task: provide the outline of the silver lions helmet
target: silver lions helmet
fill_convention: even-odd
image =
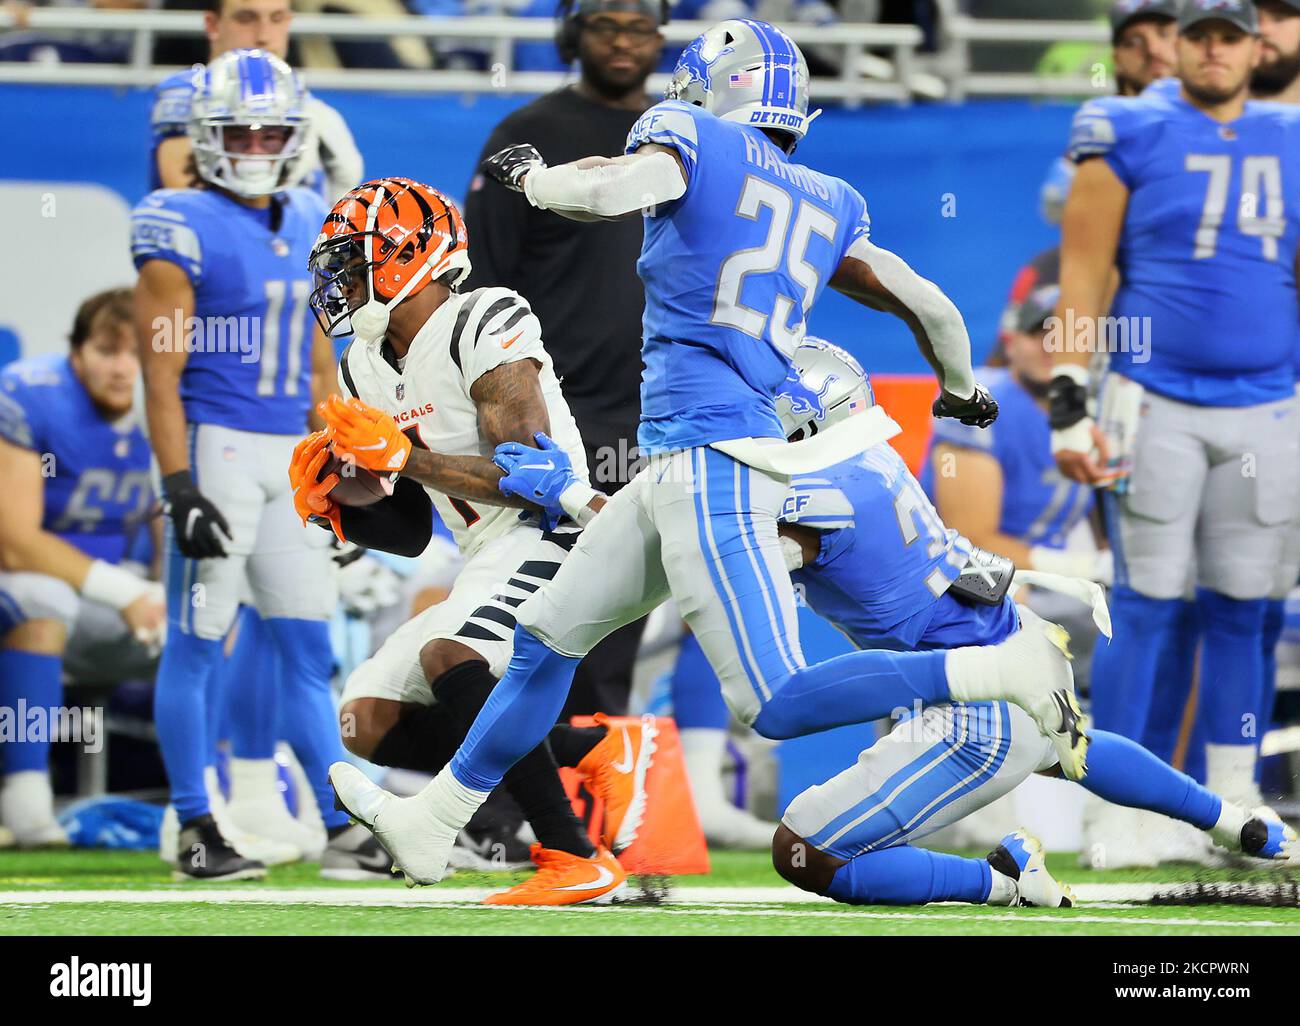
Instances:
[[[702,107],[720,119],[788,133],[792,140],[786,151],[791,153],[816,115],[808,116],[809,75],[806,61],[798,46],[782,31],[763,21],[734,19],[720,22],[698,37],[683,51],[664,96]]]
[[[787,438],[792,442],[810,438],[845,419],[865,412],[875,404],[873,391],[867,375],[854,357],[842,348],[822,339],[807,336],[794,351],[791,371],[775,395],[776,410]]]
[[[309,124],[306,108],[308,96],[297,73],[278,57],[257,49],[237,49],[218,56],[205,66],[195,67],[193,82],[194,89],[188,128],[199,176],[206,181],[247,199],[265,196],[297,184],[306,168],[302,158]]]

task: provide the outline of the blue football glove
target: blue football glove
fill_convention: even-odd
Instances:
[[[566,513],[560,503],[560,494],[579,480],[573,470],[569,455],[543,432],[534,435],[539,447],[535,448],[515,442],[503,443],[496,448],[493,462],[506,474],[497,484],[503,494],[517,496],[544,508],[543,530],[551,530]]]

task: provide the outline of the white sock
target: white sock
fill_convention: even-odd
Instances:
[[[1238,852],[1241,848],[1241,831],[1251,816],[1244,808],[1225,798],[1222,802],[1220,817],[1209,832],[1214,842],[1229,850]]]
[[[224,812],[226,801],[221,789],[219,778],[215,765],[207,765],[204,771],[204,780],[211,812],[215,814],[220,810]]]
[[[36,824],[44,824],[54,821],[52,788],[48,770],[24,770],[5,775],[0,790],[0,813],[8,824],[30,828]]]
[[[278,796],[277,781],[277,764],[273,758],[263,759],[247,759],[232,757],[229,762],[231,802],[254,801],[272,796]]]
[[[679,731],[683,754],[692,794],[697,809],[715,807],[720,804],[729,804],[723,792],[721,774],[727,734],[726,729],[704,728],[686,728]]]
[[[1005,689],[1002,685],[998,649],[992,646],[955,648],[947,652],[945,664],[950,696],[955,701],[976,702],[1002,699]]]
[[[455,778],[449,765],[444,767],[416,797],[440,822],[457,830],[463,829],[473,815],[489,796],[489,792],[477,791],[466,787]]]
[[[991,890],[989,896],[986,900],[986,904],[993,905],[1008,906],[1014,903],[1018,897],[1018,887],[1016,881],[995,869],[991,869]]]
[[[1221,796],[1245,805],[1259,804],[1258,790],[1255,780],[1256,749],[1253,744],[1231,745],[1207,743],[1206,748],[1207,774],[1206,787]]]

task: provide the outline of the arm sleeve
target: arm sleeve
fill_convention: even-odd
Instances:
[[[1077,164],[1096,157],[1104,159],[1124,184],[1131,188],[1132,182],[1128,149],[1124,144],[1124,121],[1115,105],[1104,100],[1093,100],[1083,105],[1074,117],[1067,154],[1068,159]]]
[[[935,358],[943,370],[942,384],[945,390],[961,399],[973,396],[975,383],[968,332],[960,311],[938,286],[919,275],[900,257],[876,246],[867,237],[859,237],[846,254],[867,264],[879,280],[921,323]]]
[[[409,478],[399,478],[392,495],[372,505],[364,507],[342,506],[341,523],[345,538],[360,546],[412,558],[420,555],[429,544],[433,533],[433,507],[428,494],[419,483]]]
[[[466,289],[493,286],[515,287],[518,283],[516,272],[533,210],[525,197],[476,171],[469,185],[464,211],[466,223],[473,226],[469,234],[471,270]],[[522,141],[498,125],[485,146],[478,163],[510,144]]]
[[[159,193],[153,193],[134,209],[131,216],[131,247],[134,264],[137,269],[150,260],[158,259],[174,263],[183,269],[193,285],[197,288],[202,278],[202,249],[199,233],[184,213],[168,203]]]
[[[694,175],[699,153],[699,135],[693,107],[681,101],[672,100],[659,103],[647,110],[634,125],[627,138],[624,153],[634,153],[640,146],[650,143],[662,145],[675,150],[681,159],[686,172],[688,185]]]
[[[546,364],[549,359],[542,346],[540,323],[524,298],[509,289],[494,289],[477,302],[464,329],[457,340],[458,363],[463,375],[467,392],[481,376],[506,363],[532,358]]]
[[[648,210],[680,198],[687,188],[676,161],[667,153],[655,152],[626,162],[581,169],[569,164],[532,171],[525,180],[525,195],[533,205],[544,209],[579,211],[608,217],[621,215],[641,209]]]

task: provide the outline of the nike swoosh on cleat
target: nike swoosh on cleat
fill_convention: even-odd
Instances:
[[[611,763],[611,767],[617,772],[622,773],[630,773],[634,765],[632,749],[628,732],[626,726],[620,728],[621,729],[624,745],[624,750],[622,759]]]
[[[568,891],[593,890],[608,886],[614,879],[613,873],[607,868],[603,866],[597,866],[597,880],[555,888],[558,891]]]

